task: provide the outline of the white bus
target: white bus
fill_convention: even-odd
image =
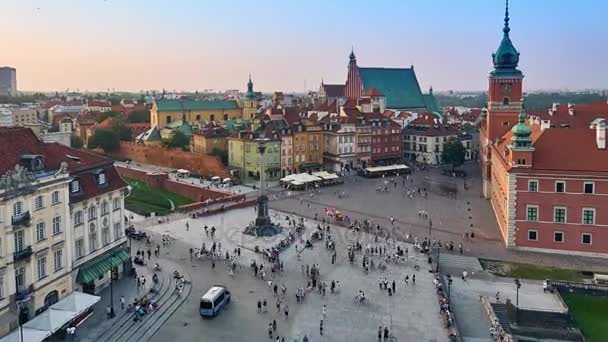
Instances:
[[[223,286],[219,285],[215,285],[208,290],[201,298],[199,311],[201,316],[206,317],[214,317],[220,312],[222,308],[230,302],[231,297],[231,293]]]

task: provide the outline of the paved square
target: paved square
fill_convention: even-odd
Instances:
[[[249,250],[242,249],[241,264],[234,277],[229,276],[225,263],[219,261],[213,269],[210,260],[205,259],[189,261],[189,248],[199,248],[203,241],[208,248],[213,241],[202,230],[202,225],[215,226],[218,230],[215,241],[222,243],[222,249],[232,250],[239,245],[251,246],[256,243],[262,246],[272,244],[273,240],[260,242],[240,233],[242,229],[255,215],[251,207],[199,219],[180,219],[169,223],[147,226],[147,230],[155,233],[154,241],[159,241],[159,234],[168,233],[176,239],[170,248],[161,250],[162,257],[172,259],[189,268],[193,284],[192,293],[183,306],[165,323],[154,337],[153,341],[191,341],[198,338],[207,341],[268,341],[267,326],[275,319],[278,323],[277,334],[289,341],[299,340],[306,334],[311,341],[377,341],[378,326],[388,326],[397,341],[447,341],[447,333],[440,315],[438,301],[429,267],[423,257],[412,257],[404,264],[388,264],[386,271],[372,270],[366,276],[361,267],[361,254],[357,254],[355,262],[351,264],[347,259],[346,246],[358,239],[365,245],[369,243],[380,246],[386,243],[376,243],[366,234],[355,235],[344,228],[332,226],[332,231],[337,247],[337,264],[331,264],[331,251],[325,248],[323,242],[315,243],[314,248],[305,250],[298,259],[293,245],[280,255],[285,267],[284,273],[272,274],[273,283],[287,285],[287,295],[282,305],[289,305],[289,319],[285,321],[283,311],[276,313],[276,300],[265,282],[254,277],[249,265],[251,258],[263,263],[263,258]],[[202,319],[198,313],[199,299],[212,284],[222,284],[228,286],[233,295],[233,300],[226,310],[214,319]],[[341,282],[341,294],[331,294],[329,288],[325,296],[316,292],[308,294],[301,305],[296,303],[295,293],[297,288],[306,286],[307,279],[301,270],[303,264],[319,264],[321,280],[330,283],[333,279]],[[388,297],[387,291],[379,289],[378,278],[396,279],[396,295]],[[268,313],[258,314],[256,306],[257,299],[267,299],[269,307]],[[318,335],[323,303],[328,307],[323,336]],[[353,299],[360,289],[364,291],[368,300],[367,304],[357,304]],[[416,275],[416,285],[405,285],[403,278],[407,275]],[[308,219],[306,234],[310,234],[317,225]],[[285,213],[273,213],[274,219],[284,223]],[[412,245],[401,243],[402,248],[408,248],[410,257],[414,254]],[[413,269],[417,262],[421,267],[418,272]],[[189,224],[189,230],[185,226],[186,220]]]

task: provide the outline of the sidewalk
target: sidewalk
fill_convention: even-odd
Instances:
[[[153,270],[155,259],[154,257],[151,261],[147,261],[146,266],[142,266],[134,265],[138,276],[144,275],[146,278],[146,283],[145,287],[137,287],[135,278],[125,273],[121,279],[113,281],[113,296],[115,317],[112,319],[107,319],[106,309],[110,302],[110,285],[97,295],[101,297],[100,301],[93,306],[94,314],[80,325],[76,330],[79,341],[94,341],[100,333],[111,328],[115,323],[119,317],[126,313],[126,305],[133,302],[134,298],[139,298],[147,295],[154,284],[152,280]],[[126,301],[125,310],[121,310],[120,300],[120,296],[124,296]]]

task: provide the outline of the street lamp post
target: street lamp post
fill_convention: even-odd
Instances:
[[[450,304],[451,300],[451,285],[453,281],[451,275],[449,274],[447,275],[448,283],[448,301]]]
[[[516,306],[519,310],[518,297],[519,299],[519,289],[520,289],[522,285],[519,279],[516,278],[514,281],[514,282],[516,286]]]
[[[115,317],[114,310],[113,290],[114,269],[114,267],[113,266],[110,271],[110,309],[109,318],[111,318]],[[109,258],[112,260],[113,258],[114,257]]]
[[[438,242],[436,245],[437,251],[437,265],[436,272],[439,273],[440,269],[439,263],[440,261],[440,253],[441,247]]]

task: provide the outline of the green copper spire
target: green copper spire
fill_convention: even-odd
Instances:
[[[351,52],[349,56],[349,59],[351,63],[357,60],[356,59],[354,52],[354,47],[355,46],[351,47]]]
[[[508,0],[506,0],[506,4],[503,33],[503,37],[498,48],[494,54],[492,55],[495,71],[501,73],[521,73],[516,69],[519,61],[519,53],[514,46],[510,39],[509,35],[510,31],[509,22],[510,21],[508,7]]]
[[[512,146],[515,148],[529,148],[532,142],[530,137],[531,133],[531,129],[526,123],[527,115],[522,104],[522,109],[519,115],[517,124],[513,126],[512,131],[513,136],[512,137]]]
[[[257,96],[255,96],[255,92],[253,90],[253,84],[251,78],[251,74],[249,74],[249,80],[247,84],[247,91],[245,95],[246,98],[249,99],[253,99]]]

